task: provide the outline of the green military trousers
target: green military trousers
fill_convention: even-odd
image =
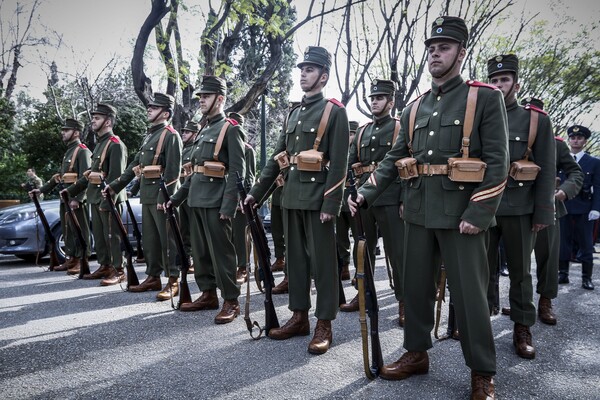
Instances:
[[[458,229],[428,229],[422,226],[406,222],[405,227],[404,256],[404,297],[405,311],[404,348],[409,351],[426,351],[432,347],[431,332],[434,326],[434,309],[440,256],[445,265],[449,287],[452,297],[459,329],[461,346],[467,366],[481,375],[494,375],[496,371],[496,355],[492,330],[486,298],[489,271],[487,265],[486,242],[484,233],[473,235],[460,234]]]
[[[163,271],[167,277],[179,277],[179,269],[176,262],[177,250],[173,234],[168,234],[167,222],[167,216],[163,210],[157,210],[157,204],[142,204],[142,235],[146,266],[146,274],[155,277],[160,277]]]
[[[275,256],[277,258],[281,258],[285,257],[285,244],[283,222],[283,211],[281,207],[277,205],[271,204],[271,232],[273,240]]]
[[[488,259],[490,275],[494,274],[498,267],[498,247],[500,238],[503,238],[510,279],[509,299],[511,310],[511,320],[515,322],[529,327],[535,324],[536,318],[536,310],[533,301],[533,292],[531,270],[531,256],[536,238],[536,234],[532,232],[532,215],[524,215],[520,216],[496,216],[497,225],[489,229],[489,240]],[[492,290],[492,279],[490,279],[488,290]],[[488,301],[491,296],[488,293]]]
[[[230,219],[220,220],[219,208],[207,208],[191,207],[192,214],[191,225],[192,252],[194,261],[195,279],[200,290],[205,291],[217,288],[221,289],[221,297],[225,300],[237,300],[240,294],[240,287],[236,281],[236,254],[232,239],[232,223]]]
[[[235,216],[232,220],[232,238],[235,249],[237,260],[236,264],[238,268],[244,267],[245,269],[249,255],[246,250],[246,231],[247,221],[246,217],[239,209]]]
[[[97,256],[97,260],[100,265],[110,265],[121,269],[123,260],[121,245],[121,239],[119,229],[116,225],[116,222],[109,211],[101,210],[98,203],[91,205],[92,229],[94,237],[94,244]],[[121,203],[116,205],[117,212],[121,213],[122,207]]]
[[[560,228],[557,220],[554,225],[550,225],[544,229],[537,233],[534,249],[537,268],[536,269],[537,283],[536,292],[541,296],[551,299],[557,298],[558,288],[559,254],[560,250]]]
[[[178,208],[179,216],[179,224],[181,235],[183,240],[184,248],[188,257],[192,255],[191,244],[190,223],[192,216],[191,210],[189,206],[185,200]]]
[[[350,211],[344,211],[342,210],[339,217],[336,218],[336,237],[337,253],[344,264],[349,264],[351,252],[350,253],[351,245],[350,238],[348,232],[352,233],[353,240],[356,241],[358,236],[357,231],[357,223]],[[354,245],[353,258],[354,263],[356,266],[356,258],[355,253],[356,249]]]
[[[82,231],[83,236],[86,242],[83,246],[79,244],[76,231],[70,225],[65,205],[61,202],[60,205],[60,217],[65,245],[65,253],[67,256],[81,258],[83,257],[84,253],[89,257],[91,253],[90,248],[89,209],[87,203],[80,203],[78,208],[74,210],[76,218]]]
[[[320,211],[288,209],[282,207],[284,226],[284,230],[287,264],[287,274],[289,282],[289,309],[293,311],[305,311],[311,308],[310,290],[311,286],[311,276],[314,277],[315,285],[317,292],[317,301],[315,315],[318,319],[327,320],[335,319],[339,306],[339,300],[338,271],[336,257],[334,219],[324,223],[320,222]]]

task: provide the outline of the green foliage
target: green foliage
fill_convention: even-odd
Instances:
[[[26,175],[27,163],[25,158],[19,150],[19,141],[14,132],[14,125],[15,109],[12,103],[3,97],[0,97],[0,178],[0,199],[19,199],[23,201],[27,199],[25,191],[21,189],[20,184],[26,180]]]

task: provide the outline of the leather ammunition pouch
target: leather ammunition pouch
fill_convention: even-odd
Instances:
[[[408,180],[414,178],[418,176],[417,164],[417,160],[412,157],[407,157],[399,159],[395,162],[395,166],[397,167],[400,179],[404,180]]]
[[[458,182],[481,182],[483,181],[487,164],[478,158],[448,158],[448,178],[453,181]]]
[[[203,174],[209,177],[224,178],[226,173],[226,168],[224,163],[217,161],[205,161],[203,166],[204,170]]]
[[[144,166],[142,169],[142,173],[145,178],[150,179],[156,179],[160,178],[162,171],[162,166],[160,165],[147,165],[149,166]]]
[[[105,176],[102,172],[90,172],[88,176],[88,182],[94,185],[100,185],[101,183],[101,178]]]
[[[137,165],[133,167],[132,170],[137,178],[140,178],[142,171],[139,165]]]
[[[352,163],[351,167],[356,177],[360,177],[362,174],[367,173],[373,172],[377,168],[377,164],[364,165],[363,166],[361,162],[358,162],[353,164]]]
[[[298,170],[303,171],[321,171],[325,164],[323,156],[323,152],[318,151],[314,149],[310,149],[298,153],[296,157],[296,161]]]
[[[183,173],[182,171],[181,177],[184,178],[192,174],[192,163],[190,162],[188,162],[184,164],[182,166]]]
[[[511,163],[509,171],[509,176],[513,178],[516,181],[531,181],[535,180],[541,168],[532,161],[524,160],[520,160]]]
[[[78,174],[74,172],[67,172],[62,175],[62,181],[66,184],[71,184],[76,182],[78,178]]]
[[[281,170],[282,170],[289,167],[290,165],[290,161],[288,153],[285,150],[275,155],[273,158],[278,164]]]

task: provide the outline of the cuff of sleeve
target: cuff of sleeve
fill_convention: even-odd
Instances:
[[[335,216],[339,215],[341,208],[341,201],[337,201],[333,199],[326,199],[325,198],[321,207],[321,212],[330,214]]]
[[[461,221],[462,220],[466,221],[484,231],[488,229],[494,219],[495,214],[495,210],[477,202],[470,201],[469,205],[461,217]]]

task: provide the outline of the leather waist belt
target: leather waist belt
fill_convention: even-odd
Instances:
[[[420,164],[417,166],[418,174],[421,175],[429,176],[436,175],[448,175],[448,165],[438,165],[424,164]]]
[[[377,167],[378,163],[374,163],[376,164],[364,165],[353,167],[354,172],[356,176],[360,176],[365,173],[370,173],[374,171]]]
[[[289,163],[292,164],[297,164],[297,156],[293,155],[292,155],[290,156],[289,157]]]
[[[198,173],[204,174],[205,169],[204,166],[196,165],[193,168],[193,172]]]

